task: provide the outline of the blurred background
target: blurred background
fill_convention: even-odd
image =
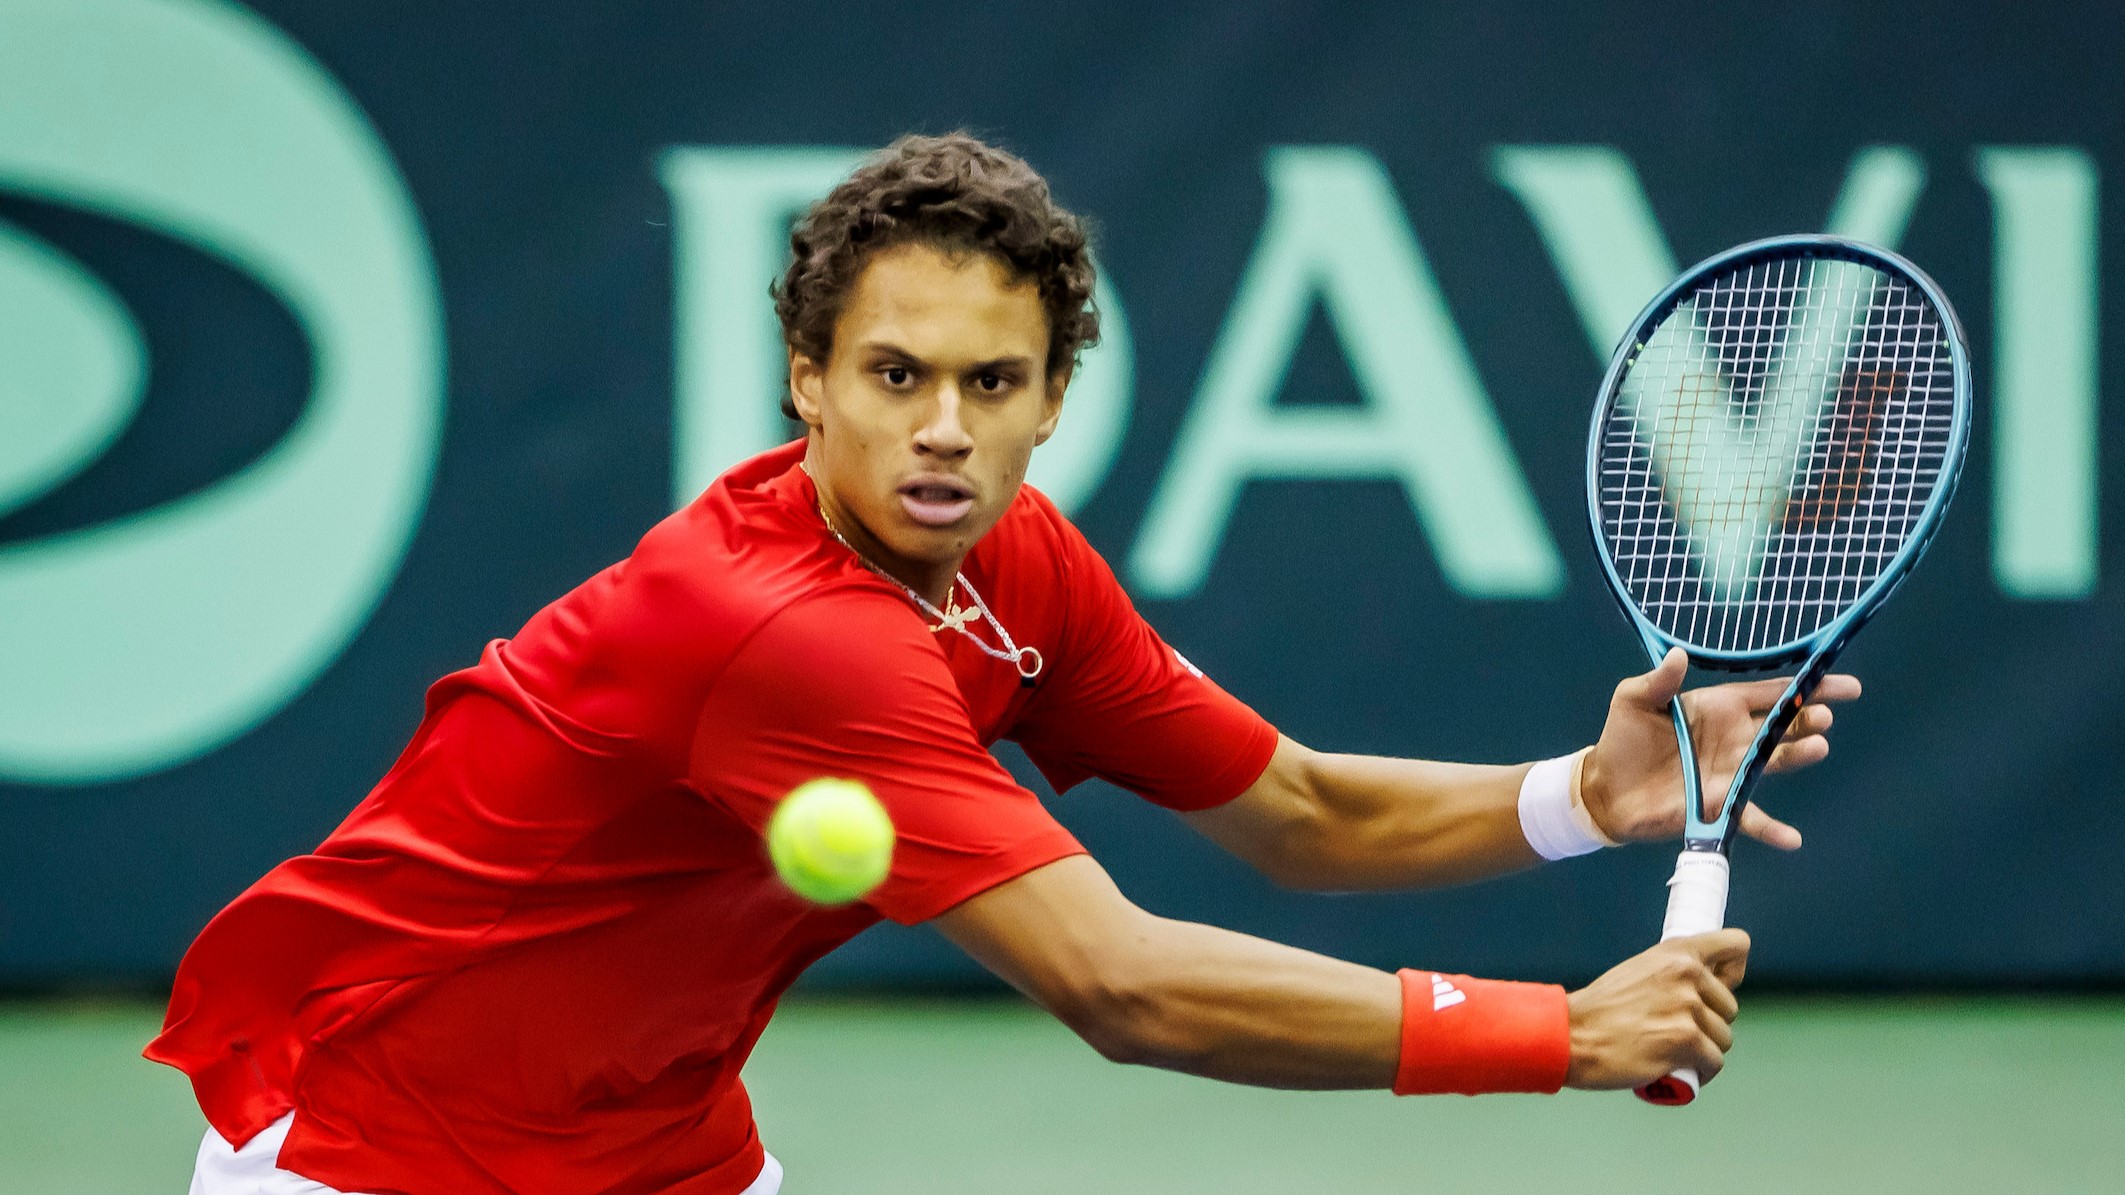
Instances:
[[[2125,141],[2125,11],[2112,4],[1378,4],[778,5],[0,0],[0,1192],[180,1191],[202,1126],[181,1077],[138,1060],[176,960],[207,918],[263,871],[320,840],[385,770],[418,719],[422,688],[604,564],[731,462],[781,440],[779,342],[767,296],[791,217],[872,148],[903,132],[967,128],[1024,154],[1096,228],[1106,329],[1033,476],[1081,524],[1170,642],[1291,735],[1320,748],[1501,762],[1561,754],[1595,735],[1611,686],[1642,658],[1601,584],[1583,520],[1584,422],[1614,339],[1677,267],[1754,236],[1829,229],[1897,248],[1933,274],[1961,309],[1977,366],[1979,418],[1958,504],[1922,569],[1846,658],[1868,697],[1840,715],[1832,764],[1759,794],[1810,838],[1796,856],[1740,847],[1731,917],[1758,942],[1732,1072],[1695,1110],[1665,1114],[1613,1097],[1417,1101],[1248,1091],[1108,1066],[923,930],[874,930],[816,969],[748,1069],[767,1139],[800,1191],[1640,1190],[1690,1160],[1731,1189],[2125,1191],[2125,490],[2114,257]],[[1578,983],[1657,937],[1669,850],[1621,850],[1466,890],[1380,898],[1281,894],[1123,793],[1087,784],[1051,803],[1140,904],[1363,961]],[[1301,432],[1323,447],[1300,461],[1279,450]]]

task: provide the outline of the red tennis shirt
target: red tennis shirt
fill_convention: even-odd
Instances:
[[[1041,494],[1025,488],[963,569],[1013,638],[1046,658],[1036,685],[953,631],[933,632],[905,596],[826,532],[795,443],[737,465],[696,501],[653,528],[628,559],[599,573],[428,691],[423,722],[389,774],[318,849],[276,867],[209,923],[180,965],[164,1030],[146,1053],[187,1072],[210,1124],[238,1145],[293,1109],[280,1166],[341,1190],[416,1195],[498,1192],[729,1195],[753,1181],[764,1158],[739,1072],[783,990],[811,963],[882,917],[912,924],[1082,847],[986,750],[1001,737],[1018,741],[1058,790],[1097,775],[1177,810],[1207,807],[1237,796],[1266,768],[1275,730],[1184,662],[1141,620],[1103,560]],[[888,808],[900,834],[889,878],[866,902],[834,910],[807,905],[778,884],[760,834],[778,798],[822,774],[865,780]]]

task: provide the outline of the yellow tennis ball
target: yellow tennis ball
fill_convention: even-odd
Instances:
[[[869,895],[888,875],[896,833],[884,807],[864,784],[853,780],[822,778],[803,783],[785,797],[770,819],[766,834],[770,857],[780,878],[798,895],[822,905],[843,905]]]

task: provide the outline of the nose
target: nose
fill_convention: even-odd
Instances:
[[[969,455],[974,444],[962,418],[962,401],[957,384],[949,382],[938,388],[935,402],[926,413],[926,418],[915,432],[914,447],[921,454],[955,461]]]

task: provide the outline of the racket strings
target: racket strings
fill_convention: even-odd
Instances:
[[[1835,619],[1877,580],[1915,532],[1948,463],[1955,384],[1948,331],[1933,304],[1909,281],[1866,265],[1829,257],[1786,258],[1747,265],[1709,278],[1681,300],[1636,349],[1598,436],[1597,477],[1601,532],[1624,588],[1654,624],[1679,640],[1716,651],[1757,652],[1801,639]]]

